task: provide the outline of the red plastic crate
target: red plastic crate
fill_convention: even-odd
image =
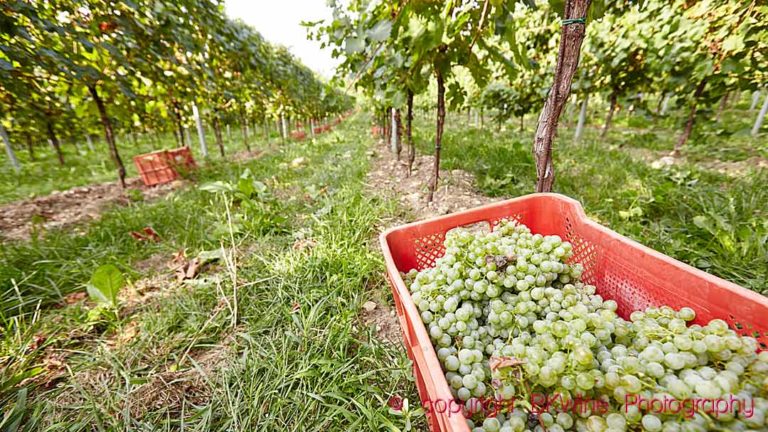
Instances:
[[[170,160],[171,165],[177,170],[177,174],[181,170],[185,170],[190,171],[196,168],[196,164],[189,147],[185,146],[177,149],[168,150],[168,156]]]
[[[189,148],[185,146],[177,149],[169,150],[162,150],[136,156],[133,159],[135,164],[145,186],[151,186],[170,182],[177,179],[180,173],[191,171],[196,168],[196,164]]]
[[[381,234],[380,240],[406,349],[412,361],[418,389],[422,401],[449,401],[453,399],[425,326],[406,286],[399,273],[433,266],[436,259],[444,254],[445,233],[454,228],[483,222],[494,228],[502,219],[515,219],[528,226],[532,232],[544,235],[558,235],[572,243],[574,252],[571,261],[583,264],[585,270],[581,280],[596,286],[599,294],[618,303],[618,314],[625,318],[633,311],[652,306],[668,305],[676,309],[688,306],[697,312],[695,323],[703,324],[715,318],[723,319],[739,334],[756,337],[762,350],[768,349],[768,298],[675,260],[616,233],[588,219],[578,201],[558,194],[534,194],[394,228]],[[469,432],[464,417],[459,414],[440,413],[430,409],[428,419],[431,431]]]
[[[166,183],[174,180],[179,176],[173,168],[171,164],[171,159],[166,150],[162,150],[146,154],[138,155],[133,158],[134,163],[142,179],[143,183],[147,186],[151,186]]]

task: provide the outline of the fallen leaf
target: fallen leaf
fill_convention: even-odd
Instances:
[[[115,338],[108,341],[109,345],[118,347],[127,345],[138,334],[139,328],[138,322],[134,321],[131,321],[116,334]]]
[[[168,268],[174,270],[186,264],[186,254],[184,249],[178,251],[173,255],[171,260],[167,263]]]
[[[185,278],[190,279],[195,277],[199,271],[201,266],[201,262],[199,258],[195,257],[188,263],[185,274]]]
[[[135,231],[130,232],[131,236],[138,241],[149,241],[158,242],[162,240],[155,230],[150,227],[144,227],[141,232]]]
[[[84,291],[79,291],[70,294],[64,297],[64,303],[68,305],[71,305],[79,302],[83,300],[87,297],[87,293]]]
[[[29,346],[29,351],[33,351],[38,349],[46,340],[46,337],[38,334],[39,335],[34,335],[31,343]]]
[[[300,305],[298,302],[294,302],[292,305],[292,309],[291,312],[294,313],[298,312],[300,309]]]
[[[363,304],[363,308],[368,312],[370,312],[374,310],[377,306],[375,302],[369,301],[368,301]]]
[[[143,227],[143,232],[147,237],[147,238],[152,240],[153,241],[157,242],[161,241],[161,238],[153,228],[149,227],[145,227],[144,229]]]
[[[294,242],[293,246],[292,246],[294,250],[300,251],[311,248],[317,245],[316,241],[312,239],[299,239]]]

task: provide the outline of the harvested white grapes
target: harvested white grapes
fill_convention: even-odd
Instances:
[[[455,400],[473,431],[502,432],[543,431],[704,431],[713,430],[768,431],[768,352],[757,353],[758,343],[754,338],[738,336],[723,320],[714,320],[703,326],[691,323],[696,313],[688,307],[677,311],[665,306],[632,313],[629,322],[616,315],[617,303],[595,294],[595,287],[581,282],[582,265],[567,263],[572,254],[572,245],[556,236],[533,235],[527,227],[514,221],[503,221],[492,233],[477,233],[457,228],[446,235],[444,256],[436,260],[435,267],[404,275],[434,346]]]

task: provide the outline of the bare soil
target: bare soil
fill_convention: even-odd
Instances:
[[[49,230],[66,227],[75,224],[96,220],[105,209],[112,205],[126,205],[130,203],[133,196],[130,190],[136,190],[144,200],[156,199],[182,186],[185,182],[177,181],[152,187],[145,187],[139,179],[129,179],[128,188],[124,190],[115,182],[78,187],[44,196],[15,202],[0,206],[0,237],[10,240],[27,240],[34,234],[42,233]]]
[[[384,300],[378,299],[375,301],[369,301],[365,303],[363,307],[362,318],[364,324],[373,328],[376,334],[377,338],[388,343],[401,345],[403,341],[399,322],[396,315],[395,309]]]
[[[476,207],[500,200],[485,196],[475,188],[475,180],[473,175],[463,170],[440,170],[438,186],[432,203],[427,203],[428,191],[428,185],[433,175],[434,156],[428,155],[416,155],[411,176],[407,175],[406,151],[404,150],[400,162],[395,158],[382,142],[374,150],[372,166],[367,178],[368,187],[372,192],[397,199],[407,208],[411,210],[418,220],[451,213]]]

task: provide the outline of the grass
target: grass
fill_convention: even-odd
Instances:
[[[156,203],[141,203],[106,214],[80,238],[63,232],[42,239],[40,244],[17,244],[9,253],[26,272],[37,268],[39,259],[59,250],[61,263],[79,254],[83,262],[69,268],[54,264],[27,278],[38,277],[36,286],[24,285],[30,298],[55,300],[68,291],[79,290],[94,266],[114,258],[131,275],[130,263],[149,255],[184,247],[192,252],[224,245],[228,258],[192,283],[186,283],[147,302],[130,306],[125,301],[116,322],[88,322],[89,305],[80,303],[60,309],[39,309],[34,313],[6,317],[0,354],[3,400],[10,413],[21,386],[8,386],[20,377],[38,373],[26,386],[25,405],[18,412],[25,430],[371,430],[403,428],[407,418],[389,412],[386,401],[392,393],[416,400],[409,361],[400,347],[381,342],[361,318],[362,304],[372,298],[387,297],[381,259],[374,241],[379,220],[399,212],[392,202],[366,197],[362,191],[367,164],[365,128],[357,121],[317,140],[272,148],[261,159],[212,167],[200,174],[200,183],[216,179],[236,186],[246,169],[269,190],[246,197],[236,192],[211,193],[194,187]],[[126,229],[144,225],[149,219],[165,241],[154,245],[120,240]],[[66,354],[67,371],[47,388],[48,372],[34,369],[41,364],[50,366],[52,354]],[[296,247],[297,240],[312,241],[307,248]]]
[[[626,150],[633,147],[671,148],[676,133],[668,129],[652,132],[658,139],[649,137],[649,131],[626,130],[627,119],[620,117],[617,127],[603,140],[596,129],[587,129],[582,143],[572,143],[573,129],[561,127],[554,151],[556,176],[555,191],[573,197],[582,203],[590,217],[609,227],[654,249],[753,290],[768,294],[768,194],[764,186],[768,181],[768,172],[753,170],[736,179],[699,167],[698,162],[708,160],[705,140],[695,135],[685,154],[699,153],[701,157],[688,159],[689,163],[656,170],[647,163],[634,157]],[[515,126],[497,133],[493,128],[479,129],[466,126],[466,120],[457,119],[448,123],[442,151],[444,169],[464,169],[476,175],[479,190],[491,196],[511,197],[531,193],[536,180],[531,150],[533,129],[520,133]],[[432,152],[433,131],[423,122],[418,128],[417,141],[422,152]],[[745,139],[732,145],[749,148]]]

